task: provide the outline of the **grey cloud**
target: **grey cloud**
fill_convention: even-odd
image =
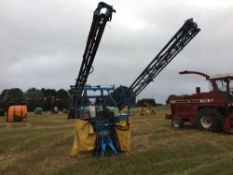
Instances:
[[[186,69],[201,71],[212,74],[216,73],[231,72],[232,70],[231,52],[233,43],[232,38],[233,20],[232,22],[233,15],[232,10],[233,4],[226,0],[221,1],[222,4],[208,0],[201,1],[197,0],[185,1],[187,0],[161,0],[157,1],[151,0],[146,1],[140,0],[136,1],[130,0],[123,1],[109,0],[107,2],[113,5],[117,11],[113,16],[112,20],[107,26],[94,62],[95,72],[89,76],[88,84],[99,84],[130,85],[137,76],[162,48],[165,44],[180,27],[186,19],[193,17],[202,30],[190,43],[161,73],[140,95],[140,97],[155,97],[157,101],[163,102],[169,94],[174,94],[193,93],[196,86],[200,86],[208,88],[208,84],[204,80],[199,77],[191,76],[182,76],[178,75],[179,71]],[[0,89],[15,87],[19,87],[25,90],[31,87],[62,88],[68,89],[70,84],[74,83],[81,63],[87,37],[91,23],[93,12],[97,5],[98,1],[88,0],[69,0],[71,1],[59,0],[40,1],[36,0],[2,0],[0,4]]]

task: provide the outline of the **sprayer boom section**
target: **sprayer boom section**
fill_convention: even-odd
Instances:
[[[139,76],[136,79],[131,85],[128,89],[133,92],[131,96],[129,96],[124,100],[125,102],[120,101],[118,106],[121,110],[122,109],[129,104],[126,103],[130,101],[133,99],[153,80],[172,60],[197,34],[200,30],[197,25],[198,24],[194,23],[192,19],[188,19],[184,24],[178,31],[169,41],[153,60],[152,60]],[[122,99],[120,96],[117,100],[118,102],[118,99]]]
[[[99,2],[98,6],[94,12],[93,19],[89,33],[85,50],[82,62],[76,83],[73,90],[74,90],[73,95],[74,95],[73,100],[74,105],[77,105],[80,101],[81,96],[89,75],[91,71],[92,65],[99,45],[105,28],[107,22],[111,20],[113,11],[114,13],[115,11],[112,6],[109,5],[103,2]]]
[[[182,49],[187,45],[189,41],[193,39],[195,36],[200,30],[197,26],[198,25],[192,21],[194,20],[190,19],[185,22],[185,23],[179,30],[158,54],[148,65],[144,70],[132,84],[130,87],[134,92],[136,96],[137,95],[162,71]]]

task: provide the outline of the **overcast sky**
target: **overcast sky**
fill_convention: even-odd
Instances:
[[[190,75],[179,75],[178,72],[185,69],[190,70],[202,71],[211,74],[232,72],[233,63],[232,59],[233,41],[233,0],[137,0],[106,0],[106,2],[112,5],[118,11],[113,14],[112,21],[108,23],[106,28],[94,61],[94,72],[89,76],[88,83],[94,85],[100,84],[109,85],[125,85],[129,86],[145,67],[164,46],[167,42],[183,24],[185,20],[192,17],[198,24],[201,29],[201,31],[174,59],[139,96],[141,98],[155,97],[156,101],[163,102],[169,94],[182,94],[195,92],[195,86],[200,86],[208,90],[208,83],[201,77]],[[99,1],[95,0],[0,0],[0,90],[17,87],[26,90],[31,87],[42,88],[42,87],[59,89],[62,88],[69,89],[69,86],[74,83],[79,71],[86,42],[92,19],[93,13]]]

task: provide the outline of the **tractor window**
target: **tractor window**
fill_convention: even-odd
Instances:
[[[222,80],[217,80],[216,82],[217,86],[220,91],[227,92],[227,81],[225,81],[221,79]]]
[[[231,95],[233,95],[233,79],[230,79],[229,86]]]
[[[219,90],[227,93],[232,95],[233,93],[233,79],[229,78],[224,78],[226,79],[222,79],[216,80],[216,83]]]
[[[213,91],[213,86],[211,82],[207,83],[209,84],[209,91]]]

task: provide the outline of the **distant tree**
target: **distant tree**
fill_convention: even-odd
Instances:
[[[18,88],[14,88],[10,89],[7,89],[3,90],[0,96],[0,108],[3,108],[5,112],[7,110],[9,105],[16,104],[20,104],[25,103],[25,101],[24,94],[22,90]]]
[[[147,107],[147,104],[150,104],[152,106],[156,106],[156,102],[154,98],[144,98],[146,99],[141,99],[137,101],[136,106],[139,107]]]
[[[11,88],[13,89],[9,89],[7,92],[7,102],[13,104],[18,104],[25,103],[25,101],[24,94],[22,90],[18,88]]]
[[[25,94],[26,101],[28,106],[28,110],[31,111],[32,111],[37,107],[43,107],[44,103],[43,105],[43,95],[41,91],[42,90],[39,90],[35,88],[31,88],[27,90]]]
[[[8,92],[9,90],[8,89],[4,89],[1,93],[0,98],[0,108],[2,108],[5,112],[7,110],[8,102]]]
[[[61,110],[69,108],[70,102],[71,104],[71,99],[68,92],[66,90],[62,89],[61,89],[56,92],[55,101],[55,105],[59,108],[57,109]]]
[[[43,89],[45,88],[41,89],[42,95],[43,93],[44,107],[43,105],[44,109],[45,110],[52,110],[55,105],[56,99],[56,90],[54,89]]]

